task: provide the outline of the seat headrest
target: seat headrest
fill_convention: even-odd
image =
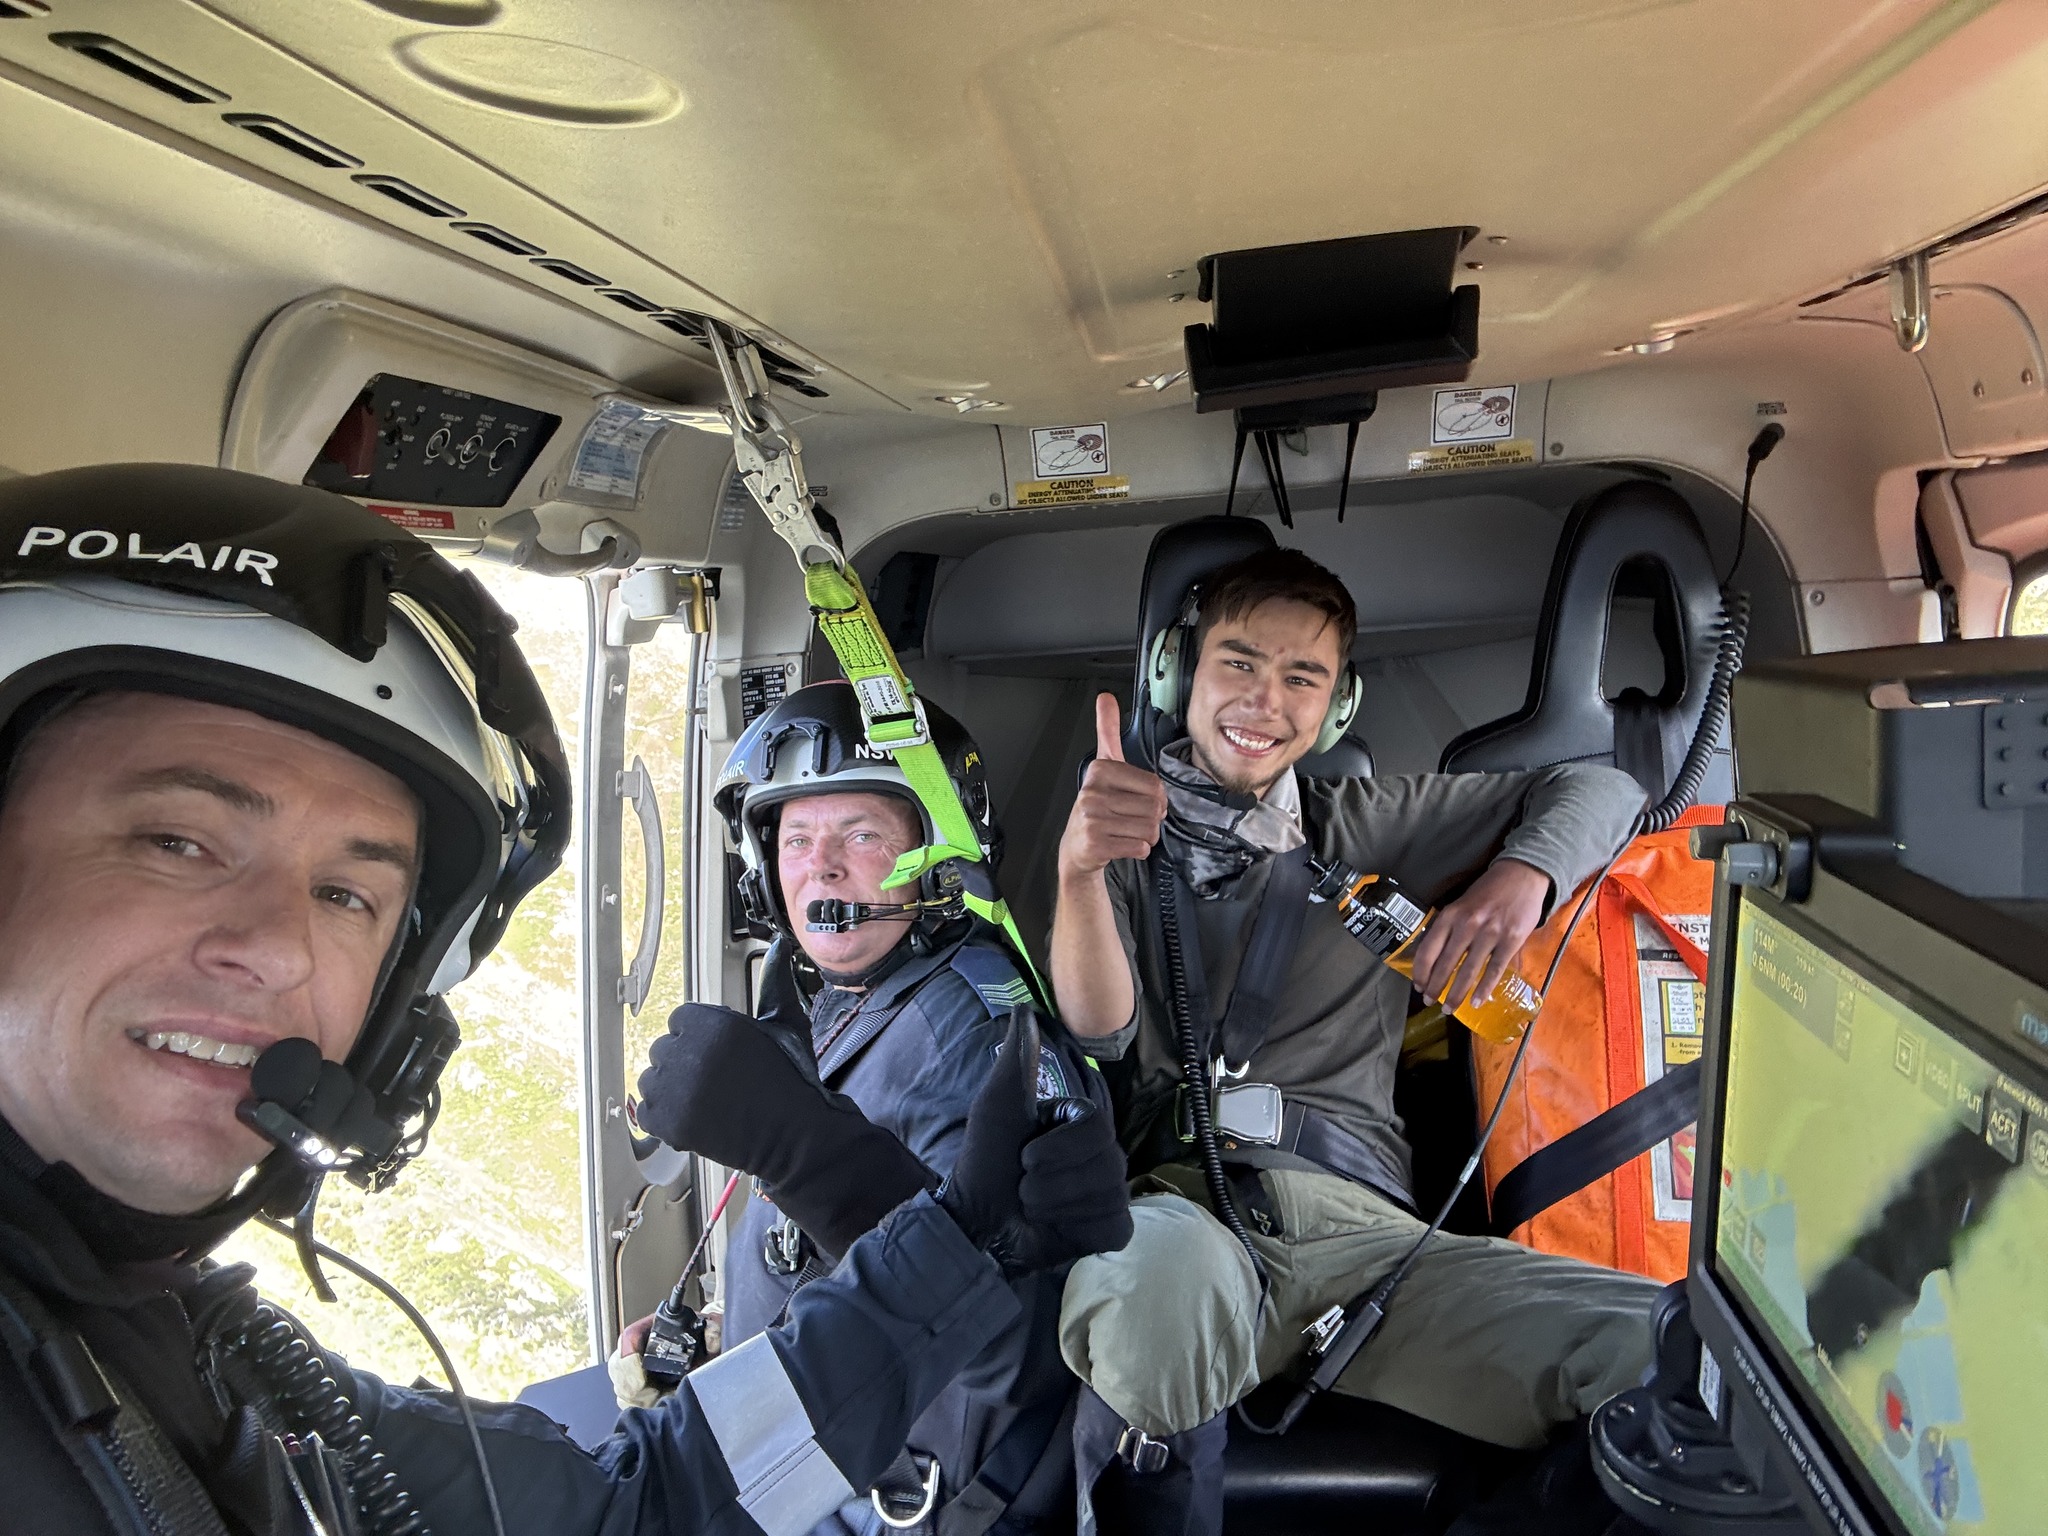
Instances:
[[[1563,529],[1544,598],[1527,697],[1517,713],[1464,732],[1446,747],[1440,766],[1447,772],[1532,768],[1570,761],[1614,763],[1635,775],[1654,800],[1664,795],[1679,768],[1707,699],[1723,611],[1708,545],[1687,502],[1672,489],[1649,481],[1631,481],[1594,493],[1573,509]],[[1665,689],[1653,699],[1632,688],[1612,702],[1604,694],[1602,675],[1613,599],[1619,587],[1625,595],[1649,595],[1656,602],[1655,635],[1664,659]],[[1732,769],[1724,756],[1711,772],[1700,798],[1725,800],[1732,789]]]
[[[1370,747],[1362,737],[1354,734],[1347,734],[1326,751],[1319,753],[1311,752],[1295,765],[1296,774],[1311,779],[1369,778],[1374,774],[1374,762]]]
[[[1249,517],[1209,516],[1162,527],[1151,544],[1142,580],[1132,706],[1125,733],[1125,752],[1133,762],[1149,762],[1146,740],[1169,741],[1178,733],[1178,723],[1165,719],[1150,723],[1156,734],[1150,735],[1143,729],[1149,714],[1146,663],[1157,635],[1178,620],[1191,590],[1208,575],[1244,557],[1275,546],[1274,536],[1264,523]]]

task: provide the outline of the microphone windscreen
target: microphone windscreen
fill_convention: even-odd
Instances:
[[[289,1037],[276,1042],[261,1053],[251,1069],[251,1093],[256,1099],[274,1102],[296,1114],[318,1085],[323,1058],[316,1042],[303,1037]]]

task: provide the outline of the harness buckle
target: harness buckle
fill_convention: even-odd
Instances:
[[[906,1502],[905,1497],[893,1493],[885,1495],[879,1487],[870,1488],[870,1501],[875,1513],[885,1526],[895,1530],[911,1530],[922,1524],[935,1509],[942,1468],[937,1458],[930,1458],[923,1476],[921,1499],[914,1511],[906,1515],[894,1512]]]
[[[1133,1472],[1143,1475],[1152,1475],[1164,1470],[1170,1459],[1170,1448],[1165,1440],[1151,1436],[1135,1426],[1127,1425],[1117,1441],[1116,1454]]]
[[[897,751],[929,744],[932,739],[923,698],[913,694],[908,700],[910,708],[907,715],[898,715],[890,721],[892,727],[901,726],[906,719],[911,725],[909,734],[878,741],[875,734],[876,719],[870,715],[866,720],[868,745],[873,749],[893,754]],[[865,713],[871,702],[870,691],[856,684],[856,695]],[[886,691],[901,698],[900,692],[892,684]]]
[[[1236,1083],[1216,1089],[1213,1099],[1213,1122],[1218,1135],[1244,1146],[1277,1146],[1282,1143],[1284,1131],[1284,1101],[1282,1089],[1271,1083]]]

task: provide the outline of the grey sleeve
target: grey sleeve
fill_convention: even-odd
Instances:
[[[1435,905],[1502,856],[1528,864],[1551,878],[1552,890],[1545,914],[1622,845],[1645,798],[1631,776],[1609,768],[1569,764],[1525,772],[1415,775],[1329,782],[1326,805],[1311,813],[1323,848],[1363,871],[1388,874],[1426,904]]]
[[[1141,877],[1142,865],[1130,860],[1115,860],[1105,867],[1105,879],[1121,943],[1130,972],[1133,991],[1133,1014],[1124,1026],[1108,1035],[1075,1038],[1086,1054],[1099,1060],[1121,1060],[1137,1036],[1141,1017],[1144,984],[1137,960],[1137,946],[1133,931],[1132,910],[1136,897],[1134,882]]]
[[[1527,863],[1550,877],[1553,893],[1545,908],[1545,916],[1623,845],[1647,799],[1640,785],[1628,774],[1613,768],[1568,763],[1532,773],[1519,820],[1506,836],[1499,855]]]

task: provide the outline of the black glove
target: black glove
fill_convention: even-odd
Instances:
[[[1011,1013],[1008,1034],[970,1110],[961,1151],[937,1198],[969,1238],[988,1251],[1009,1276],[1050,1268],[1091,1253],[1120,1250],[1132,1237],[1123,1153],[1108,1115],[1088,1101],[1070,1098],[1040,1102],[1036,1095],[1041,1041],[1035,1015],[1026,1008]]]
[[[640,1076],[637,1122],[644,1134],[761,1178],[778,1206],[834,1261],[900,1203],[937,1184],[935,1176],[893,1134],[869,1121],[851,1099],[828,1090],[769,1031],[743,1014],[715,1005],[690,1003],[672,1013],[667,1034],[652,1043],[649,1068]]]

